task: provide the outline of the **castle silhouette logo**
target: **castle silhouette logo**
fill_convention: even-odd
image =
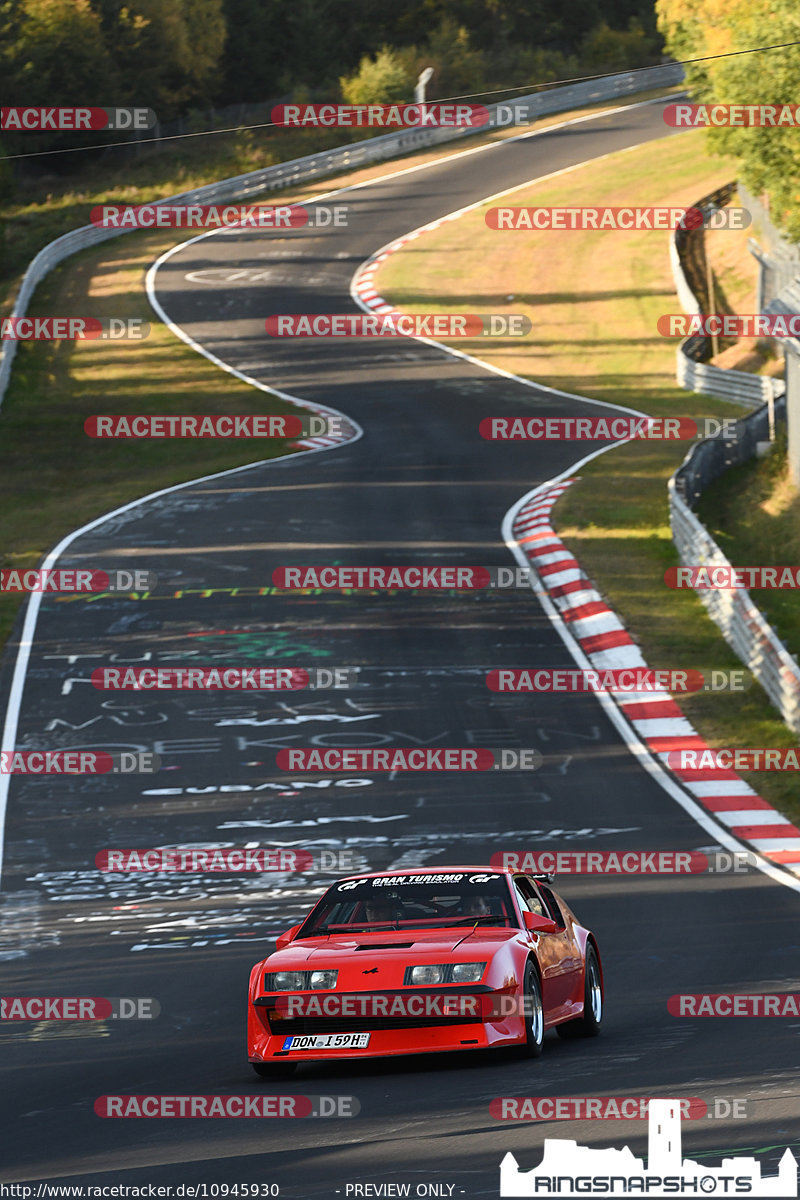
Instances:
[[[629,1148],[597,1150],[579,1145],[573,1140],[545,1139],[541,1165],[528,1171],[521,1171],[512,1153],[506,1153],[500,1167],[500,1197],[568,1197],[639,1195],[650,1197],[705,1196],[798,1197],[797,1161],[788,1147],[783,1154],[776,1177],[761,1178],[761,1164],[754,1158],[739,1157],[723,1159],[721,1167],[708,1167],[682,1157],[680,1101],[676,1099],[651,1099],[649,1106],[648,1161],[635,1158]]]

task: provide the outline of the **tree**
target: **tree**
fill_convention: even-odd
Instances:
[[[658,20],[671,54],[677,58],[724,54],[772,44],[800,40],[800,13],[794,0],[704,0],[700,6],[687,0],[657,0]],[[794,127],[734,127],[709,129],[707,136],[710,150],[738,158],[742,182],[754,193],[765,191],[769,196],[772,218],[791,240],[800,241],[800,133]],[[687,80],[693,100],[703,103],[758,105],[769,104],[795,104],[800,90],[800,46],[723,58],[687,67]]]
[[[343,99],[349,104],[394,103],[410,102],[413,98],[414,79],[395,51],[385,46],[372,58],[366,56],[362,58],[357,74],[339,79]]]
[[[154,108],[160,119],[169,119],[193,104],[211,105],[212,93],[216,92],[226,30],[221,0],[128,0],[124,4],[116,0],[95,0],[101,18],[105,40],[114,64],[115,82],[113,103],[145,105]]]
[[[636,18],[632,18],[627,30],[614,30],[604,21],[587,35],[581,43],[581,61],[591,65],[592,72],[620,72],[643,65],[654,52],[656,39],[647,33]]]
[[[9,6],[9,18],[13,23],[14,41],[3,50],[3,58],[7,73],[4,83],[4,101],[15,105],[50,106],[94,105],[103,106],[115,103],[111,95],[113,66],[105,45],[100,20],[87,0],[23,0],[22,4]]]

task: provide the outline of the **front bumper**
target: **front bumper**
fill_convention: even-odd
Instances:
[[[492,1048],[524,1042],[526,1036],[524,1018],[517,1014],[485,1020],[478,1017],[431,1018],[406,1016],[389,1018],[370,1016],[276,1017],[274,998],[259,997],[249,1004],[248,1027],[248,1048],[250,1062],[293,1062],[367,1058]],[[341,1032],[370,1033],[369,1047],[364,1048],[283,1050],[287,1035],[325,1034]],[[496,997],[502,993],[490,993]]]

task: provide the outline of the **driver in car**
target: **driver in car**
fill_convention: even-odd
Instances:
[[[386,922],[393,922],[400,914],[397,903],[391,897],[381,894],[368,898],[365,903],[365,912],[367,921]]]

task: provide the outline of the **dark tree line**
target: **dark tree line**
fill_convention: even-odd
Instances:
[[[435,67],[429,98],[523,85],[596,70],[617,70],[658,60],[660,47],[651,0],[402,0],[395,5],[388,0],[0,0],[0,66],[4,105],[147,105],[165,122],[194,110],[289,97],[316,99],[342,96],[343,80],[354,78],[380,55],[389,54],[395,79],[409,89],[422,66]],[[7,154],[31,148],[24,134],[3,137]],[[39,134],[36,149],[62,145],[63,135]]]

